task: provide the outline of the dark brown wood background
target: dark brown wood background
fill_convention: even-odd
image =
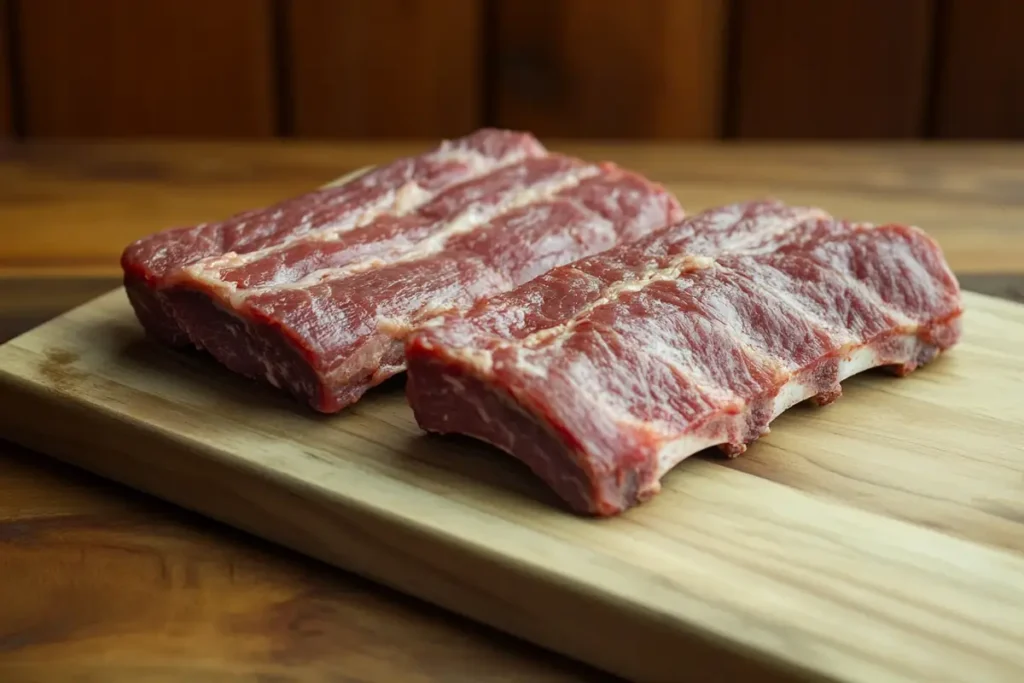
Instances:
[[[212,137],[397,138],[459,135],[479,125],[522,127],[551,137],[654,138],[1024,138],[1024,0],[469,0],[0,0],[0,135],[33,138],[102,137]]]

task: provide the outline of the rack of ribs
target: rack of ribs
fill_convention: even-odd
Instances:
[[[610,163],[592,163],[549,152],[528,133],[485,129],[419,156],[400,159],[343,183],[219,222],[162,232],[130,244],[122,256],[126,290],[139,320],[150,335],[170,345],[202,348],[231,370],[286,390],[321,412],[336,412],[358,400],[369,388],[404,370],[403,340],[418,323],[441,312],[465,310],[484,297],[510,290],[553,268],[645,236],[683,218],[682,207],[662,187]]]
[[[807,398],[824,405],[840,397],[840,381],[876,366],[906,375],[960,340],[960,289],[937,244],[920,229],[902,225],[872,225],[835,219],[822,211],[767,201],[731,205],[697,214],[639,240],[554,269],[517,288],[482,300],[463,312],[443,314],[425,322],[407,338],[407,394],[419,425],[430,432],[464,434],[486,441],[522,460],[576,512],[612,516],[657,494],[663,475],[689,456],[713,446],[734,457],[767,431],[771,420]]]

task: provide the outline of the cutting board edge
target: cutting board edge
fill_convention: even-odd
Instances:
[[[425,547],[436,548],[436,543],[447,543],[445,563],[465,576],[469,567],[479,566],[483,572],[505,572],[506,580],[519,582],[535,596],[538,589],[550,591],[548,599],[540,601],[546,613],[529,617],[564,621],[554,632],[538,638],[537,632],[523,629],[517,615],[507,616],[505,612],[523,608],[524,601],[502,600],[503,610],[489,610],[473,602],[482,596],[479,587],[452,585],[452,577],[439,582],[442,588],[412,583],[403,574],[380,570],[373,562],[408,562],[408,557],[381,555],[369,563],[339,556],[339,549],[326,548],[315,538],[295,540],[278,515],[265,510],[259,522],[246,521],[245,515],[209,507],[228,504],[219,493],[207,499],[208,505],[196,505],[191,499],[183,500],[181,491],[164,492],[164,487],[174,487],[170,478],[148,476],[135,461],[136,470],[127,474],[109,466],[112,460],[122,456],[117,444],[90,454],[73,435],[31,432],[31,420],[17,418],[17,411],[5,412],[6,421],[0,418],[5,433],[18,434],[17,442],[53,454],[70,463],[161,497],[340,567],[346,568],[471,618],[625,676],[642,680],[664,680],[665,676],[678,672],[679,653],[689,648],[686,659],[691,664],[707,659],[709,666],[721,665],[720,655],[726,650],[733,656],[738,650],[745,656],[736,660],[769,667],[775,671],[803,671],[828,676],[837,673],[827,667],[809,668],[783,658],[755,653],[740,642],[717,639],[711,633],[682,628],[678,622],[670,623],[636,603],[624,604],[592,591],[565,592],[564,585],[555,586],[549,581],[538,587],[535,572],[523,572],[523,568],[498,563],[433,534]],[[0,402],[10,388],[21,400],[14,402],[24,415],[49,411],[74,417],[76,409],[96,414],[87,404],[71,403],[58,392],[4,368],[0,346]],[[315,510],[329,513],[332,527],[327,536],[338,537],[333,527],[340,526],[355,538],[379,540],[383,534],[362,532],[356,520],[338,518],[337,501],[285,488],[265,485],[266,495],[281,497],[290,506],[305,503],[298,512],[312,518]],[[608,610],[604,622],[616,624],[616,633],[602,641],[588,642],[585,638],[566,647],[565,634],[572,634],[576,619],[565,614],[592,613],[596,609]],[[413,547],[425,540],[416,536],[416,531],[391,522],[385,533],[402,537]],[[121,420],[111,411],[105,415],[113,428],[146,429],[139,422]],[[633,656],[639,632],[656,656],[639,658]],[[105,299],[124,295],[122,288],[115,288],[65,315]],[[342,516],[366,516],[366,510],[351,507],[352,501],[343,500],[348,506]],[[993,297],[971,294],[967,298],[980,297],[997,306],[1018,306]],[[249,471],[248,482],[263,483],[275,481]],[[362,526],[389,522],[379,516],[361,520]],[[26,333],[44,335],[51,322]],[[631,647],[608,648],[608,643],[629,643]],[[195,457],[196,463],[210,464],[211,459]],[[238,467],[216,459],[220,466]],[[146,465],[161,465],[159,457]],[[187,450],[199,452],[186,440]]]
[[[751,667],[772,681],[804,680],[807,675],[829,676],[829,672],[759,651],[747,645],[648,611],[641,604],[617,599],[587,585],[556,582],[529,565],[501,562],[500,554],[482,555],[475,547],[424,529],[410,528],[375,507],[362,505],[347,496],[330,496],[293,478],[269,476],[227,460],[213,450],[197,448],[195,443],[121,417],[114,412],[65,401],[57,392],[0,369],[0,426],[6,439],[91,473],[350,572],[553,651],[636,681],[661,681],[677,673],[680,652],[689,665],[714,671],[728,656],[731,668]],[[26,417],[36,411],[49,411],[61,424],[73,423],[79,411],[103,422],[97,431],[109,438],[123,434],[126,444],[134,433],[156,432],[195,454],[186,467],[216,468],[223,476],[208,477],[219,482],[234,479],[235,488],[258,487],[266,509],[254,506],[243,512],[232,510],[233,500],[220,486],[209,496],[179,487],[180,476],[163,476],[160,465],[170,460],[156,455],[131,457],[116,448],[86,448],[62,431],[39,432]],[[494,595],[481,595],[481,590],[456,576],[442,577],[440,592],[428,581],[409,583],[409,548],[419,545],[434,551],[441,545],[447,558],[431,558],[463,576],[497,575],[494,580],[517,586],[513,592],[548,592],[547,599],[514,601]],[[323,531],[304,538],[294,533],[296,528],[316,526],[329,517],[332,538],[370,541],[406,549],[377,555],[367,562],[320,543]],[[615,623],[615,634],[601,633],[602,639],[591,643],[587,637],[572,639],[579,613],[589,614],[588,623]],[[536,630],[517,625],[524,618],[556,624],[547,637],[538,637]],[[635,657],[638,641],[652,656]],[[541,606],[532,614],[520,614],[529,603]],[[16,398],[14,411],[3,405],[8,395]],[[506,624],[494,615],[515,614]],[[446,573],[427,561],[428,572]],[[279,510],[288,509],[292,517],[284,521]],[[173,450],[176,464],[181,465],[180,450]],[[385,544],[380,539],[397,537],[402,540]],[[411,559],[423,568],[423,555]],[[503,604],[505,609],[493,609],[493,600]],[[607,611],[607,617],[597,617],[594,611]]]

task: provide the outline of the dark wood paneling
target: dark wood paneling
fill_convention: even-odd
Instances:
[[[913,137],[923,133],[934,16],[932,0],[740,0],[736,3],[733,129],[739,137],[805,138],[820,137],[851,138]]]
[[[1020,0],[951,0],[942,4],[939,64],[936,100],[935,131],[940,137],[962,137],[983,138],[1024,137],[1024,44],[1020,34],[1024,26],[1024,2]]]
[[[725,0],[573,0],[496,0],[497,80],[493,83],[497,123],[506,126],[530,129],[543,136],[606,137],[711,138],[720,130],[726,4]]]
[[[291,0],[288,12],[290,65],[294,131],[299,136],[330,137],[434,137],[459,135],[482,124],[483,0]]]
[[[11,88],[10,40],[11,36],[8,20],[9,14],[9,8],[6,0],[0,0],[0,137],[11,135],[13,126],[13,102]]]
[[[141,135],[266,136],[274,133],[274,92],[271,8],[270,0],[45,0],[20,0],[18,10],[25,104],[26,132],[31,136],[122,136]]]

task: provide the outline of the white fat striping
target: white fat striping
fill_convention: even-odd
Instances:
[[[893,320],[900,326],[909,330],[917,327],[917,323],[903,312],[886,303],[877,292],[849,273],[840,271],[828,264],[819,262],[820,266],[843,281],[846,285],[869,302],[874,309],[881,312]],[[841,243],[844,238],[864,232],[876,230],[878,226],[868,223],[857,223],[852,226],[852,232],[829,236],[824,239],[812,243],[813,247],[830,244]],[[921,281],[931,280],[931,276],[913,260],[908,261],[904,260],[905,264],[918,270],[921,275]],[[750,252],[753,255],[772,253],[772,247],[765,246],[764,248]],[[799,302],[787,296],[802,313],[806,310]],[[835,329],[826,325],[824,328],[831,331]]]
[[[688,456],[722,442],[719,435],[723,432],[742,433],[750,409],[749,405],[737,414],[729,417],[722,415],[721,419],[729,419],[732,425],[722,425],[721,420],[716,421],[714,436],[698,431],[686,434],[664,445],[658,454],[659,477]],[[777,286],[767,286],[762,291],[763,295],[776,300],[776,305],[788,306],[806,321],[825,331],[848,347],[852,347],[853,336],[846,330],[839,330],[828,324],[815,312]],[[904,315],[881,302],[879,297],[866,287],[833,269],[828,269],[835,275],[842,278],[862,293],[871,303],[887,313],[905,328],[903,356],[908,361],[917,347],[915,334],[917,326]],[[801,383],[797,377],[791,376],[780,388],[773,405],[771,420],[794,405],[815,395],[818,390]],[[839,364],[839,381],[878,365],[879,359],[874,349],[860,342]],[[736,326],[732,333],[745,338],[741,326]],[[751,340],[741,339],[745,347],[752,347]],[[752,354],[758,357],[771,358],[765,354]]]
[[[917,329],[917,323],[902,311],[885,302],[877,292],[869,287],[865,283],[846,273],[841,272],[834,269],[829,270],[837,276],[841,278],[869,302],[871,306],[880,311],[895,321],[897,325],[909,329]]]
[[[684,345],[675,346],[668,344],[656,334],[640,335],[630,339],[644,354],[660,361],[677,375],[686,379],[697,393],[716,404],[728,404],[740,402],[735,391],[716,382],[699,363],[695,362],[692,351]],[[761,360],[766,360],[767,356],[754,356]]]
[[[435,197],[439,193],[427,191],[412,179],[398,188],[390,190],[373,203],[365,205],[361,211],[342,220],[299,232],[263,249],[241,254],[230,252],[226,254],[202,259],[185,268],[193,278],[224,286],[217,276],[217,271],[228,268],[241,266],[292,246],[301,241],[324,242],[336,241],[346,233],[368,224],[383,214],[401,216],[416,210]],[[454,148],[432,153],[432,158],[443,161],[463,161],[470,169],[470,173],[463,182],[468,182],[525,160],[529,156],[525,150],[518,150],[497,160],[472,150]],[[352,183],[369,180],[361,174],[331,187],[336,189]],[[272,220],[276,220],[282,213],[279,209]],[[212,271],[211,276],[204,276],[207,271]]]
[[[613,285],[599,298],[585,307],[564,324],[536,332],[517,341],[501,344],[516,349],[515,366],[520,373],[546,378],[548,370],[546,366],[532,362],[529,356],[532,347],[548,341],[548,350],[567,340],[578,325],[588,314],[600,306],[612,303],[625,292],[637,292],[654,282],[663,281],[680,282],[678,278],[685,271],[715,266],[712,258],[687,256],[674,259],[671,266],[658,269],[650,269],[638,280]],[[695,361],[685,347],[669,345],[657,333],[643,334],[638,327],[631,341],[645,354],[659,361],[677,375],[686,378],[701,395],[720,405],[742,402],[733,390],[718,383]],[[700,316],[711,326],[728,335],[738,336],[737,342],[746,356],[756,364],[773,369],[780,377],[788,374],[778,360],[759,348],[753,339],[738,325],[733,328],[708,316]],[[486,351],[462,348],[449,350],[451,354],[482,372],[487,372],[493,364],[493,355]],[[592,397],[605,411],[613,411],[612,406],[605,405],[601,393]]]
[[[689,382],[694,392],[719,406],[724,413],[724,406],[740,406],[745,408],[745,401],[731,388],[714,380],[702,365],[694,360],[692,352],[685,346],[666,343],[671,334],[658,334],[655,323],[648,319],[645,324],[632,329],[630,343],[645,355],[660,362],[671,371]],[[733,337],[743,353],[756,366],[771,369],[778,380],[783,382],[783,392],[789,384],[790,373],[786,370],[781,361],[767,352],[738,324],[734,326],[704,315],[696,314],[709,326],[723,335]],[[516,359],[516,368],[521,372],[543,377],[547,374],[547,368],[530,362],[524,355],[529,353],[529,349],[519,347]],[[596,410],[615,415],[617,408],[609,403],[605,394],[597,392],[590,396]],[[623,415],[615,420],[620,423],[632,423],[636,426],[665,433],[658,425],[630,416]],[[470,360],[471,355],[465,352],[458,354],[461,359]],[[680,310],[678,315],[691,315]],[[481,359],[473,359],[482,365]]]
[[[530,349],[519,347],[515,349],[515,357],[513,364],[517,371],[526,375],[545,379],[549,377],[549,369],[546,365],[534,363],[530,358],[532,354]],[[492,357],[488,351],[487,356],[480,356],[481,363],[492,361]]]
[[[666,443],[658,452],[658,478],[660,478],[689,456],[722,443],[720,434],[731,430],[724,428],[719,420],[714,434],[698,431],[687,433]],[[793,378],[782,386],[775,398],[770,419],[774,419],[795,405],[816,395],[819,389],[803,383],[797,378]],[[843,381],[855,375],[880,365],[882,360],[870,345],[865,345],[853,351],[846,357],[840,360],[838,372],[838,381]],[[886,362],[906,362],[912,359],[919,345],[915,335],[909,334],[902,337],[902,349],[896,358],[888,358]],[[729,417],[735,432],[741,433],[749,414],[749,408]]]
[[[503,215],[555,197],[558,193],[577,186],[584,181],[600,174],[601,170],[596,164],[576,168],[531,186],[494,205],[486,206],[474,203],[462,211],[439,231],[421,241],[413,248],[395,259],[388,261],[375,258],[337,268],[327,268],[314,271],[294,282],[260,286],[237,292],[240,299],[269,290],[278,291],[292,289],[301,289],[328,281],[340,279],[384,266],[420,260],[443,252],[450,239],[476,231],[488,229],[495,220]]]
[[[760,285],[760,294],[770,300],[764,302],[768,309],[779,307],[793,311],[798,318],[808,323],[817,331],[824,332],[828,337],[842,345],[854,343],[858,340],[847,330],[836,326],[823,318],[820,313],[809,306],[804,299],[789,292],[778,282],[769,281],[767,286],[762,282],[751,279],[754,284]],[[738,275],[744,275],[733,269],[726,269]],[[780,272],[777,277],[784,280],[785,276]],[[741,325],[737,320],[736,330],[740,329]]]
[[[749,252],[769,244],[773,240],[790,232],[795,228],[811,220],[824,219],[831,219],[830,215],[822,210],[814,208],[805,208],[788,215],[744,217],[736,224],[756,222],[761,229],[738,237],[733,237],[724,250],[730,253],[738,253]]]
[[[321,233],[332,235],[334,239],[366,225],[384,214],[396,213],[399,204],[395,197],[400,194],[424,194],[428,200],[433,196],[417,186],[411,189],[408,185],[396,191],[392,191],[375,202],[365,205],[361,213],[355,214],[317,229],[298,232],[279,242],[265,248],[244,253],[231,252],[201,259],[181,269],[190,279],[206,283],[213,287],[236,289],[235,283],[222,280],[220,274],[224,270],[241,267],[306,241],[318,241],[317,236]],[[303,222],[309,222],[306,216]]]
[[[526,359],[531,346],[544,342],[556,343],[568,337],[576,326],[597,307],[613,302],[624,292],[638,291],[659,279],[677,279],[687,269],[715,267],[714,259],[682,255],[663,268],[648,268],[637,280],[618,283],[607,288],[598,299],[589,304],[563,323],[535,332],[520,340],[492,340],[518,351],[516,365],[522,373],[544,376],[546,369]],[[762,289],[776,305],[791,309],[803,320],[825,332],[850,352],[839,361],[838,381],[843,381],[854,375],[879,365],[883,362],[874,348],[855,338],[848,329],[839,329],[828,323],[807,302],[782,288],[775,282]],[[741,410],[734,414],[721,411],[715,415],[714,426],[686,433],[671,439],[658,451],[658,479],[685,458],[704,449],[723,443],[722,434],[744,434],[752,405],[741,403]],[[740,342],[750,356],[772,362],[780,373],[781,384],[774,399],[769,420],[773,420],[792,406],[830,388],[805,384],[800,373],[793,375],[783,371],[776,359],[762,349],[747,335],[742,332],[743,325],[731,326],[712,320],[740,337]],[[827,268],[832,275],[839,278],[876,308],[895,320],[902,333],[902,347],[894,357],[885,359],[888,364],[911,361],[921,345],[916,336],[917,325],[904,314],[882,301],[880,296],[861,282],[833,268]],[[641,338],[636,342],[646,353],[673,366],[682,374],[692,379],[707,394],[712,388],[704,373],[675,348],[663,343]],[[464,348],[446,348],[445,353],[484,374],[490,371],[494,361],[490,352]],[[631,415],[620,415],[616,421],[669,436],[668,425],[640,420]],[[614,412],[604,396],[598,393],[592,396],[594,410],[603,413]]]
[[[604,291],[601,296],[583,307],[564,323],[539,330],[508,344],[528,348],[544,343],[556,344],[568,338],[581,321],[599,307],[613,303],[624,293],[640,291],[654,282],[669,280],[678,280],[683,272],[708,268],[716,265],[711,257],[684,255],[671,260],[671,265],[661,268],[647,268],[637,279],[613,284]]]
[[[472,369],[481,377],[487,376],[493,371],[493,356],[490,351],[465,348],[463,349],[448,349],[448,354],[453,360],[457,360],[461,364]]]
[[[659,454],[659,469],[662,474],[690,454],[721,443],[721,433],[742,433],[751,407],[745,404],[742,410],[733,417],[723,412],[716,418],[714,435],[698,431],[678,437],[662,448]],[[803,384],[785,371],[779,361],[764,350],[744,332],[742,325],[730,326],[716,320],[708,319],[711,324],[734,335],[748,356],[775,368],[780,378],[789,377],[781,385],[773,407],[772,420],[793,405],[814,395],[816,390]],[[637,344],[646,353],[668,365],[693,382],[697,390],[719,402],[732,402],[741,400],[726,387],[717,386],[683,351],[653,338],[637,338]],[[598,306],[609,303],[625,291],[638,291],[661,275],[671,280],[673,274],[666,269],[648,271],[642,279],[612,287],[606,294],[561,326],[546,329],[510,344],[528,352],[528,344],[546,341],[555,343],[567,337],[583,317]],[[848,348],[855,347],[855,338],[846,330],[838,330],[821,319],[820,315],[777,286],[767,286],[763,291],[777,306],[788,307],[808,322],[829,334]],[[872,348],[861,346],[840,362],[839,375],[840,381],[879,364],[877,355]],[[545,368],[533,364],[519,353],[517,363],[520,371],[542,375]],[[914,351],[916,326],[910,324],[905,339],[904,355],[909,359]],[[485,367],[490,359],[477,357],[463,351],[457,355],[464,360]],[[594,397],[601,409],[607,409],[600,397]],[[644,423],[648,427],[663,432],[657,425]],[[723,419],[732,421],[733,425],[722,425]]]
[[[527,347],[546,342],[556,343],[569,335],[574,328],[596,308],[612,303],[624,293],[640,291],[652,283],[665,280],[677,280],[684,272],[709,268],[717,266],[714,257],[683,253],[671,259],[668,265],[660,268],[648,267],[634,280],[613,284],[597,299],[583,308],[562,324],[536,331],[515,343]],[[727,212],[710,216],[711,224],[717,226],[718,231],[736,225],[745,220],[756,220],[768,223],[768,228],[753,235],[744,236],[729,244],[726,250],[731,254],[755,246],[762,241],[784,234],[806,220],[816,218],[827,218],[829,214],[817,209],[808,209],[800,215],[780,217],[767,220],[763,217],[737,217],[735,213]]]

